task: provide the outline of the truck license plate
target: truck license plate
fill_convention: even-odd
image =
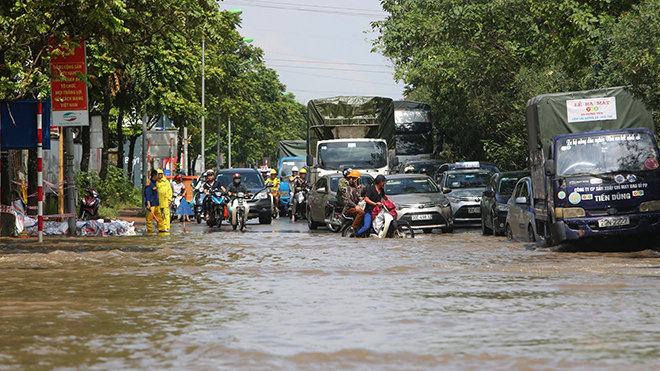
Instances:
[[[629,217],[619,217],[615,218],[607,218],[598,220],[598,226],[601,228],[614,226],[618,226],[629,225],[630,223]]]
[[[468,213],[471,214],[476,214],[480,213],[480,207],[468,207]]]
[[[425,220],[431,220],[432,218],[433,217],[429,214],[421,214],[419,215],[412,215],[411,217],[412,221]]]

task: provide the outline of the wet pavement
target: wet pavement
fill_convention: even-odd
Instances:
[[[477,228],[458,229],[452,234],[420,234],[414,239],[346,239],[322,229],[309,233],[305,221],[276,220],[269,226],[250,223],[246,232],[233,231],[225,224],[219,229],[191,223],[184,235],[181,223],[174,223],[170,237],[48,238],[42,246],[32,240],[2,239],[0,251],[0,370],[509,370],[660,370],[660,331],[659,314],[660,253],[651,249],[631,253],[563,252],[482,235]]]

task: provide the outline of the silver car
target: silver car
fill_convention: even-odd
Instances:
[[[387,181],[385,185],[385,194],[393,200],[397,206],[398,219],[407,221],[413,229],[422,229],[425,233],[429,233],[435,228],[439,228],[445,233],[449,233],[453,231],[453,218],[449,200],[447,198],[431,178],[425,175],[417,174],[399,174],[387,176]]]
[[[513,240],[519,240],[533,242],[542,240],[537,233],[534,209],[534,202],[531,196],[531,177],[524,177],[517,182],[513,192],[508,202],[508,212],[505,225],[507,238]]]
[[[481,222],[481,215],[480,202],[484,191],[492,175],[491,171],[479,169],[472,170],[452,170],[444,172],[439,179],[439,184],[451,203],[455,223],[477,224]]]

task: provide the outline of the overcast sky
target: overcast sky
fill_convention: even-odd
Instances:
[[[386,18],[378,0],[335,0],[331,2],[324,0],[226,0],[219,3],[224,10],[243,9],[241,35],[254,38],[253,45],[263,48],[266,65],[278,72],[281,82],[287,86],[287,91],[294,93],[300,103],[306,104],[310,99],[344,95],[361,95],[390,97],[396,100],[402,98],[403,84],[394,82],[392,66],[381,54],[371,52],[373,39],[377,36],[371,29],[370,22]]]

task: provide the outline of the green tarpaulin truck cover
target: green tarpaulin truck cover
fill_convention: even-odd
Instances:
[[[322,140],[357,138],[370,138],[383,139],[387,141],[388,148],[395,149],[394,105],[392,98],[359,96],[339,96],[336,97],[310,100],[308,104],[308,143],[311,154],[315,155],[317,141]],[[361,133],[356,135],[353,133]]]
[[[279,160],[285,157],[306,157],[306,140],[284,140],[279,142],[278,141],[277,155],[277,159]]]
[[[539,95],[529,100],[526,109],[528,144],[530,153],[543,149],[544,158],[548,158],[553,139],[559,135],[605,130],[612,130],[634,128],[647,128],[654,132],[654,124],[651,110],[647,109],[643,102],[635,98],[623,87],[601,89],[585,91]]]

